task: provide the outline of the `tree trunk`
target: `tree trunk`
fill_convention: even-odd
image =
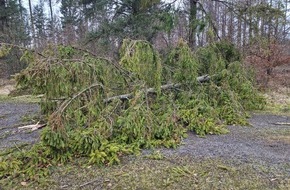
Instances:
[[[189,0],[190,6],[189,24],[189,32],[188,36],[189,44],[190,48],[193,49],[196,47],[196,27],[197,11],[197,4],[198,0]]]
[[[220,4],[218,2],[214,2],[214,10],[215,8],[214,13],[215,17],[214,15],[215,23],[214,21],[215,25],[215,26],[217,30],[218,36],[220,35],[219,32],[220,28],[219,30],[220,26],[219,28],[220,24],[220,14],[219,12],[220,8]]]
[[[228,23],[228,40],[231,42],[235,41],[234,40],[234,17],[233,12],[234,11],[230,10],[230,17]]]
[[[227,21],[226,23],[227,20],[226,9],[227,8],[223,7],[222,12],[223,16],[222,17],[222,23],[221,24],[222,26],[221,31],[222,29],[222,33],[221,36],[222,34],[222,39],[225,39],[226,35],[226,29]]]
[[[239,17],[237,19],[238,24],[236,25],[238,25],[237,32],[237,43],[238,47],[241,47],[242,31],[242,15],[241,17],[242,13],[240,11],[239,13]]]
[[[35,46],[36,45],[35,40],[35,31],[34,22],[32,8],[31,0],[29,0],[29,5],[30,19],[32,32],[32,36],[33,46]]]
[[[49,0],[50,16],[51,18],[51,22],[53,25],[53,19],[54,21],[53,17],[53,13],[52,4],[52,0]]]
[[[253,22],[252,13],[250,9],[248,20],[249,24],[249,26],[248,31],[249,29],[248,34],[248,39],[251,40],[252,39],[253,27]],[[253,6],[252,5],[252,1],[250,0],[248,6],[249,7]]]
[[[6,24],[7,22],[7,16],[6,16],[4,12],[4,14],[2,13],[4,15],[1,15],[0,20],[0,31],[2,31],[3,33]],[[0,0],[0,10],[3,11],[5,10],[6,5],[5,0]]]
[[[21,0],[18,0],[19,6],[20,15],[20,19],[23,20],[23,13],[22,8],[22,4]]]
[[[112,102],[112,101],[117,99],[124,100],[132,99],[134,96],[133,92],[128,94],[125,94],[111,97],[103,100],[104,103],[108,103]],[[161,90],[175,89],[180,87],[183,85],[179,83],[175,84],[169,84],[163,85],[161,86]],[[210,81],[210,76],[208,75],[204,75],[202,76],[198,76],[196,80],[200,83],[202,83]],[[144,93],[148,94],[149,93],[156,93],[156,89],[154,88],[149,88],[145,90],[144,89]]]
[[[268,41],[270,44],[272,33],[272,25],[273,27],[272,22],[272,17],[269,17],[268,20]],[[272,5],[272,0],[270,0],[270,5],[272,8],[273,3]]]
[[[247,15],[248,14],[244,13],[243,28],[243,37],[242,42],[243,40],[243,46],[246,46],[247,40]]]
[[[287,28],[286,30],[287,26],[287,20],[288,6],[288,1],[286,0],[285,3],[284,19],[283,30],[283,40],[284,42],[287,36]]]

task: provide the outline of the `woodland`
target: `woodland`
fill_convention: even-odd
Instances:
[[[68,163],[78,158],[85,158],[87,163],[103,166],[118,164],[125,155],[138,154],[143,149],[158,147],[177,148],[189,132],[202,136],[217,134],[227,134],[227,125],[247,125],[250,111],[263,109],[267,101],[259,92],[270,87],[274,68],[289,63],[289,4],[288,0],[101,0],[27,0],[0,0],[0,78],[14,77],[19,89],[41,97],[41,134],[40,141],[20,151],[18,148],[1,152],[0,163],[0,179],[21,177],[25,180],[37,181],[49,175],[53,166]],[[287,85],[290,78],[281,78],[279,85]]]

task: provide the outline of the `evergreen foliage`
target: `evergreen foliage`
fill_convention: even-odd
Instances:
[[[219,134],[227,132],[225,124],[246,124],[246,110],[261,108],[265,102],[254,87],[252,80],[245,69],[239,61],[239,57],[231,47],[224,44],[213,44],[199,50],[193,54],[187,44],[181,40],[164,61],[162,66],[160,57],[151,44],[145,41],[124,40],[120,53],[120,64],[114,63],[106,59],[97,57],[91,53],[69,46],[48,47],[41,55],[27,52],[23,55],[23,59],[29,59],[31,63],[29,67],[17,76],[17,81],[22,87],[29,86],[37,93],[44,93],[44,98],[41,103],[42,111],[46,114],[48,121],[48,127],[41,133],[41,141],[30,149],[24,152],[9,153],[5,156],[0,158],[0,175],[4,177],[14,177],[21,173],[27,178],[37,180],[42,176],[48,175],[49,168],[57,163],[65,163],[77,157],[88,157],[88,164],[112,164],[119,163],[122,155],[135,153],[139,153],[140,148],[149,148],[158,146],[177,147],[189,131],[193,131],[199,135],[214,134]],[[211,81],[205,84],[199,84],[196,78],[198,73],[207,73],[212,74]],[[177,89],[161,90],[160,86],[166,81],[182,84]],[[107,101],[109,97],[130,93],[127,100],[115,98],[111,101]],[[148,87],[155,87],[155,92],[147,92]]]
[[[161,85],[161,62],[159,54],[154,49],[151,44],[145,41],[140,41],[124,40],[121,48],[120,53],[121,58],[120,63],[125,69],[133,73],[133,77],[140,80],[145,82],[147,87],[154,87],[157,89],[159,89]]]
[[[192,85],[196,84],[197,82],[196,78],[198,77],[198,64],[196,59],[193,55],[193,54],[186,42],[182,40],[179,40],[177,47],[174,48],[170,53],[165,64],[169,66],[169,74],[170,72],[172,82],[185,84],[186,85],[190,85],[193,87]],[[167,80],[168,82],[168,78],[166,76],[165,81]]]

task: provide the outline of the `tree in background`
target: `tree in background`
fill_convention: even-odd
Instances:
[[[60,34],[56,46],[46,45],[47,29],[52,30],[47,21],[42,0],[35,6],[30,16],[33,41],[31,41],[33,51],[27,51],[23,58],[31,61],[29,67],[16,76],[16,80],[20,86],[31,88],[35,94],[43,94],[41,109],[46,116],[48,126],[42,134],[41,141],[25,154],[5,157],[2,172],[5,177],[13,175],[23,176],[27,179],[36,179],[34,175],[40,173],[44,176],[49,174],[48,167],[63,164],[77,157],[87,157],[90,164],[94,163],[108,165],[120,162],[119,156],[139,151],[140,148],[148,148],[162,146],[174,148],[179,144],[187,131],[193,131],[200,135],[225,133],[224,125],[247,125],[247,110],[260,109],[266,103],[255,87],[252,73],[244,66],[241,52],[235,47],[235,43],[248,55],[246,61],[252,65],[263,63],[261,71],[271,75],[271,69],[283,60],[278,59],[280,44],[287,34],[287,7],[287,1],[276,2],[263,0],[230,1],[226,0],[188,0],[176,8],[173,0],[171,3],[159,0],[102,0],[98,1],[88,0],[60,0],[61,23]],[[7,26],[9,15],[0,16],[3,28]],[[116,60],[112,59],[115,52],[119,53]],[[158,50],[153,46],[161,43]],[[210,82],[206,85],[200,85],[204,82]],[[164,52],[158,53],[162,47]],[[162,45],[162,40],[168,42]]]
[[[173,9],[170,5],[158,0],[148,0],[144,1],[138,0],[122,0],[120,1],[84,1],[83,5],[85,7],[84,11],[86,18],[92,21],[90,26],[92,30],[89,29],[89,41],[97,41],[110,47],[119,46],[124,38],[141,39],[153,42],[160,31],[168,31],[170,27],[172,27],[171,13],[168,13]]]
[[[79,12],[79,5],[78,1],[74,0],[62,0],[61,3],[60,11],[62,15],[61,17],[61,21],[63,29],[63,43],[66,44],[74,44],[75,41],[76,43],[77,38],[76,27],[78,26],[80,10]]]
[[[36,47],[44,47],[46,42],[47,35],[46,32],[46,28],[47,20],[46,16],[44,12],[44,3],[45,2],[41,1],[35,7],[34,5],[33,11],[33,15],[34,21],[33,25],[35,26],[35,42]]]
[[[22,6],[21,1],[9,0],[1,0],[0,3],[0,42],[10,43],[12,44],[19,45],[27,47],[30,43],[29,31],[28,18],[25,10]],[[13,48],[10,54],[0,57],[0,78],[8,78],[12,74],[19,71],[25,67],[24,63],[19,61],[20,56],[20,52],[17,48]]]
[[[180,38],[185,39],[192,49],[220,40],[227,40],[244,50],[249,50],[253,41],[258,42],[254,39],[265,38],[270,42],[285,43],[289,30],[289,25],[287,15],[289,1],[285,0],[274,1],[272,0],[226,0],[222,1],[216,0],[185,0],[181,1],[143,0],[84,0],[80,1],[74,0],[64,0],[58,1],[46,0],[40,1],[34,8],[29,0],[29,18],[21,4],[21,0],[0,0],[0,29],[4,35],[14,35],[14,37],[1,37],[4,39],[14,39],[26,46],[31,44],[31,48],[44,48],[48,43],[59,44],[71,44],[87,48],[92,52],[110,57],[114,56],[118,56],[118,50],[125,38],[146,40],[154,44],[159,50],[166,51],[176,45]],[[60,10],[59,12],[53,10],[53,4],[59,5]],[[44,4],[49,8],[44,12]],[[27,33],[33,38],[28,38]]]

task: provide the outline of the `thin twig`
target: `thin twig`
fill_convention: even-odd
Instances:
[[[21,152],[21,149],[17,146],[16,142],[14,142],[15,147]]]

